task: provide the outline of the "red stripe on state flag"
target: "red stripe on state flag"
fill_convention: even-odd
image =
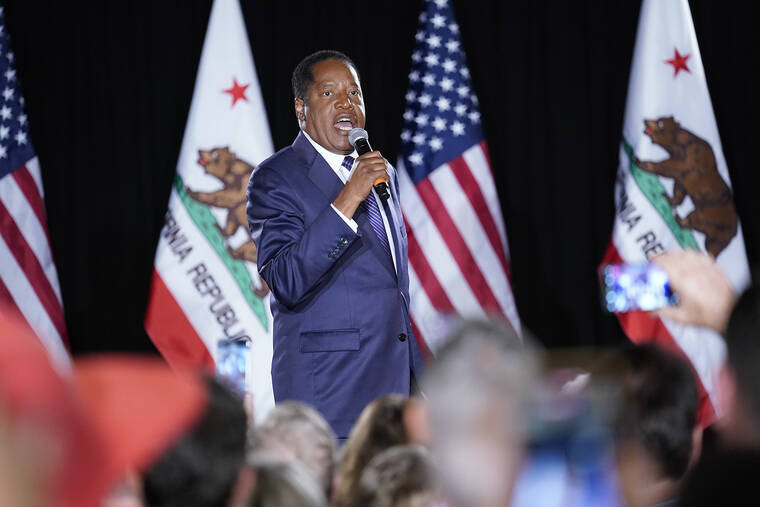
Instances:
[[[460,186],[470,202],[481,224],[492,247],[498,258],[507,277],[508,283],[512,285],[511,277],[509,268],[501,241],[497,225],[489,209],[484,196],[479,185],[463,157],[459,156],[448,163]]]
[[[691,367],[697,380],[700,399],[697,418],[705,428],[715,422],[717,418],[715,409],[698,373],[694,368],[688,356],[668,331],[661,319],[650,316],[649,312],[641,311],[632,311],[624,313],[615,313],[621,326],[628,337],[636,344],[647,343],[654,343],[661,347],[674,353],[685,359]],[[601,264],[624,262],[614,244],[610,243]]]
[[[425,178],[417,184],[416,188],[421,199],[427,208],[432,219],[458,265],[462,274],[466,279],[481,307],[488,313],[504,314],[501,308],[470,251],[429,179]]]
[[[50,243],[43,201],[36,183],[34,179],[26,166],[24,166],[13,172],[13,177],[30,206],[44,231],[49,243]]]
[[[201,368],[210,371],[214,371],[214,361],[205,344],[187,318],[181,307],[179,306],[158,272],[154,269],[149,299],[150,303],[146,312],[145,323],[146,330],[155,345],[172,368],[180,370]]]
[[[68,340],[62,306],[38,259],[3,202],[0,199],[0,234],[30,283],[43,307],[48,314],[61,339],[68,349]]]
[[[434,308],[440,312],[449,313],[454,313],[454,308],[449,298],[432,269],[428,261],[418,243],[413,230],[404,216],[404,220],[407,231],[408,255],[409,261],[412,265],[422,286]]]

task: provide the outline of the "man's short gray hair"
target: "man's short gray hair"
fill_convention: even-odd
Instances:
[[[494,321],[474,320],[461,320],[436,355],[436,360],[429,369],[423,383],[423,392],[427,395],[433,441],[433,450],[438,457],[443,483],[454,503],[465,506],[509,503],[513,482],[519,468],[525,440],[526,420],[526,408],[538,371],[538,359],[534,346],[520,339],[511,328]]]
[[[324,493],[312,476],[301,463],[293,462],[272,461],[264,459],[256,459],[250,464],[254,467],[256,474],[256,484],[251,497],[247,504],[251,507],[288,507],[292,506],[307,507],[327,507],[327,501]]]
[[[312,475],[326,494],[330,492],[334,470],[337,445],[335,435],[324,417],[312,407],[302,402],[288,401],[277,404],[260,423],[254,428],[251,443],[250,457],[263,456],[283,461],[299,461]]]

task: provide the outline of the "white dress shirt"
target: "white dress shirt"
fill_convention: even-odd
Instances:
[[[303,134],[316,150],[323,158],[344,184],[349,181],[356,166],[354,159],[354,167],[350,171],[342,166],[345,155],[338,154],[331,152],[312,140],[308,134],[302,130]],[[382,217],[383,222],[391,252],[393,263],[396,270],[396,260],[393,236],[389,222],[382,202],[375,192],[374,188],[370,191],[373,193]],[[347,217],[331,203],[331,206],[335,211],[356,234],[358,226],[353,219]],[[350,155],[355,159],[359,156],[355,150]],[[392,205],[392,195],[389,199],[389,206]]]

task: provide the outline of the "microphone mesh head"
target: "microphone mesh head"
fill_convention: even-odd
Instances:
[[[350,132],[348,137],[351,145],[355,146],[356,141],[361,138],[368,140],[368,134],[366,130],[358,127],[354,127]]]

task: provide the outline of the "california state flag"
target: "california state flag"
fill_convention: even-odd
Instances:
[[[687,0],[643,0],[630,78],[615,194],[616,216],[611,243],[603,262],[640,263],[663,251],[688,248],[704,250],[713,255],[737,291],[745,287],[750,278],[741,228],[733,201],[729,176],[711,103],[702,62]],[[716,418],[715,390],[718,370],[725,357],[725,348],[721,337],[711,330],[681,325],[665,319],[654,319],[643,313],[618,314],[623,329],[634,342],[653,341],[687,356],[699,377],[701,397],[699,420],[706,426]]]
[[[146,330],[167,361],[175,367],[204,367],[213,370],[218,340],[224,338],[251,339],[247,375],[248,391],[253,394],[256,418],[264,415],[274,404],[270,372],[272,352],[271,322],[266,285],[260,280],[256,266],[256,248],[249,235],[245,213],[247,184],[254,166],[272,154],[273,147],[245,26],[238,0],[214,0],[198,71],[192,102],[177,166],[177,171],[157,249],[149,304],[145,320]]]

